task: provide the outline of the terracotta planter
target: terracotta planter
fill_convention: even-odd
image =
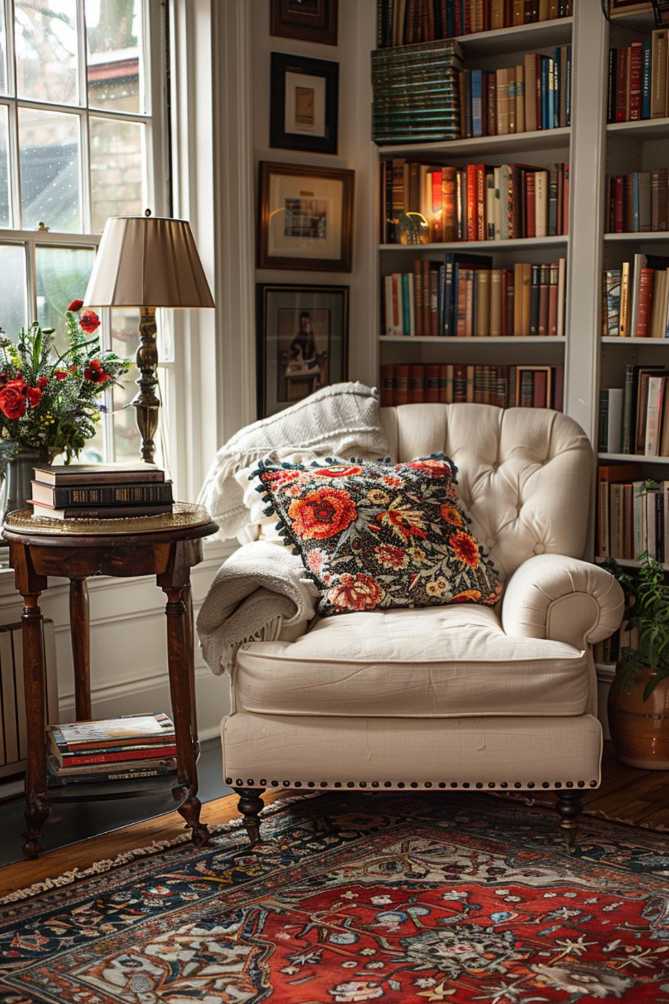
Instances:
[[[654,674],[652,670],[641,670],[629,690],[625,690],[616,680],[611,687],[608,704],[609,724],[618,759],[624,763],[637,768],[656,770],[669,770],[669,677],[662,680],[655,688],[647,700],[643,700],[643,689]]]

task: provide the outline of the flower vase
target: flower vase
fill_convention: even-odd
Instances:
[[[0,476],[2,476],[2,485],[0,489],[0,521],[4,522],[7,513],[17,509],[27,508],[28,500],[32,497],[32,487],[31,482],[34,477],[34,468],[48,463],[48,454],[46,450],[22,447],[12,441],[6,441],[0,444]]]

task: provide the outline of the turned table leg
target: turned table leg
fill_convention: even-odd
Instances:
[[[190,613],[190,585],[171,585],[163,584],[163,588],[168,598],[166,608],[169,678],[176,737],[177,755],[177,776],[178,784],[174,791],[175,798],[180,801],[178,810],[192,830],[192,840],[197,845],[202,847],[209,839],[207,827],[199,821],[201,804],[197,796],[198,785],[196,764],[197,744],[194,675],[194,662],[192,624]]]
[[[36,858],[40,851],[39,839],[42,828],[49,814],[46,774],[46,725],[45,702],[45,675],[43,657],[42,617],[39,605],[39,592],[23,594],[24,605],[22,619],[24,688],[27,730],[27,755],[25,788],[26,794],[26,807],[25,811],[26,827],[23,848],[26,857]]]
[[[88,721],[92,719],[90,680],[90,640],[89,617],[89,600],[86,580],[82,578],[70,579],[69,605],[70,611],[70,626],[74,671],[76,717],[77,721]]]

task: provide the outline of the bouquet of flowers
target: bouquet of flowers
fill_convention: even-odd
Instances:
[[[65,454],[66,462],[77,456],[87,440],[94,436],[102,409],[101,396],[106,388],[118,382],[118,377],[132,365],[114,353],[101,351],[98,333],[100,318],[90,309],[82,310],[83,301],[73,300],[65,313],[67,348],[61,354],[56,351],[53,328],[42,328],[36,321],[30,327],[20,329],[16,343],[0,336],[0,441],[11,441],[20,449],[37,449],[52,458],[61,453]]]

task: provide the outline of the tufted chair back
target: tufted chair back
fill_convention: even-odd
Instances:
[[[461,500],[472,520],[472,529],[495,560],[500,571],[507,577],[523,562],[537,553],[556,553],[581,558],[585,550],[589,516],[594,457],[588,438],[576,422],[560,413],[545,409],[514,408],[504,409],[486,404],[414,404],[380,409],[393,460],[402,461],[443,450],[458,466],[458,488]]]

